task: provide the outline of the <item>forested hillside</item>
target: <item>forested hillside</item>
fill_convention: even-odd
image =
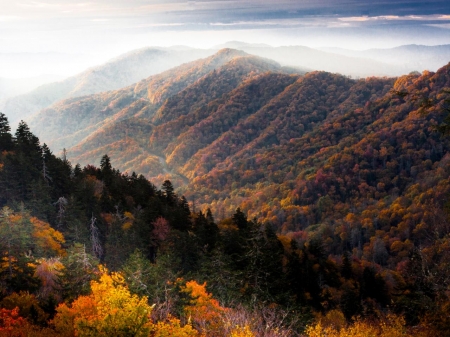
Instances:
[[[305,75],[289,74],[292,70],[282,68],[271,62],[232,50],[225,49],[215,55],[151,77],[133,86],[84,98],[64,101],[40,114],[31,124],[58,149],[68,148],[69,158],[84,165],[98,160],[107,152],[122,171],[136,171],[160,183],[168,178],[199,208],[210,207],[214,215],[221,217],[231,216],[237,207],[259,221],[272,223],[283,233],[304,231],[311,225],[336,221],[349,213],[360,214],[368,206],[384,200],[384,207],[388,207],[412,185],[436,170],[436,165],[445,159],[447,144],[432,127],[443,119],[441,112],[449,82],[448,65],[435,73],[425,72],[421,75],[408,75],[398,78],[371,78],[356,80],[336,74],[312,72]],[[423,102],[432,102],[434,108],[425,116],[421,116]],[[404,90],[408,96],[396,95]]]
[[[338,74],[311,72],[306,74],[236,50],[225,49],[212,56],[155,75],[123,89],[62,101],[41,113],[32,122],[53,149],[69,148],[59,160],[22,122],[13,137],[6,118],[1,114],[0,201],[2,205],[1,225],[3,262],[1,273],[3,303],[24,301],[21,289],[29,292],[43,312],[41,322],[20,310],[32,329],[50,329],[48,333],[84,334],[83,299],[95,301],[99,288],[116,286],[139,296],[148,296],[142,308],[153,312],[143,326],[143,335],[164,336],[164,329],[186,329],[186,336],[297,336],[302,333],[312,336],[351,334],[351,329],[360,329],[359,335],[390,335],[402,331],[407,335],[425,336],[448,333],[449,241],[450,226],[448,208],[450,166],[448,133],[450,108],[450,64],[436,71],[393,78],[370,78],[355,80]],[[105,317],[93,311],[93,330],[106,332]],[[125,318],[120,329],[128,329],[134,324]],[[118,275],[97,267],[100,262]],[[159,191],[147,178],[163,187]],[[80,255],[87,264],[80,268]],[[74,323],[66,325],[68,316]],[[155,308],[144,307],[155,302]]]
[[[241,86],[244,82],[268,72],[293,73],[295,69],[283,68],[272,61],[251,56],[239,51],[226,49],[208,58],[187,64],[148,78],[132,86],[116,91],[62,101],[37,115],[29,122],[51,146],[59,149],[70,148],[69,155],[73,160],[85,164],[99,160],[102,153],[111,153],[120,170],[137,171],[149,177],[164,173],[163,166],[155,155],[161,155],[159,150],[149,147],[148,139],[152,133],[143,134],[141,129],[150,130],[156,124],[168,122],[186,114],[195,112],[205,108],[209,103]],[[130,162],[131,158],[140,157],[140,162],[144,162],[139,169],[133,165],[136,161]],[[140,123],[134,123],[130,120],[138,118]],[[191,100],[196,100],[191,104],[185,104]]]
[[[179,50],[166,48],[142,48],[122,55],[102,65],[88,69],[81,73],[63,80],[57,81],[43,85],[35,89],[31,88],[18,96],[10,98],[0,103],[0,108],[10,119],[11,125],[16,125],[22,119],[28,119],[34,114],[60,100],[75,97],[83,96],[110,90],[115,90],[134,83],[149,76],[193,60],[211,55],[214,51],[186,48]]]
[[[298,336],[303,333],[310,336],[347,334],[389,336],[393,335],[418,336],[446,335],[449,322],[445,314],[448,303],[448,243],[449,233],[447,203],[448,160],[442,159],[439,164],[429,163],[425,178],[419,171],[413,184],[406,183],[404,195],[388,197],[372,204],[357,194],[353,205],[333,204],[333,199],[320,201],[323,222],[309,226],[306,230],[279,235],[271,224],[250,220],[239,208],[229,217],[216,222],[210,210],[192,211],[185,198],[177,196],[170,181],[164,181],[161,191],[142,176],[122,174],[113,168],[109,156],[103,155],[99,167],[73,165],[65,158],[56,158],[22,121],[13,137],[6,117],[0,113],[0,183],[1,187],[0,246],[3,262],[0,267],[0,334],[43,336],[71,336],[88,334],[122,336]],[[402,105],[411,93],[397,83],[396,101]],[[439,110],[445,107],[426,100],[421,106]],[[445,140],[436,140],[436,148],[444,148]],[[419,126],[432,116],[420,116]],[[336,187],[335,194],[346,195],[345,190]],[[363,167],[354,173],[367,174]],[[319,188],[328,187],[325,178]],[[370,194],[370,185],[362,185]],[[341,221],[338,214],[347,214]]]
[[[440,139],[439,133],[433,131],[433,125],[443,120],[442,112],[449,80],[447,67],[434,74],[425,72],[422,76],[412,75],[393,80],[385,79],[369,79],[356,82],[344,95],[342,106],[338,100],[328,100],[333,105],[328,108],[316,85],[301,101],[287,99],[275,108],[261,109],[253,118],[238,124],[234,133],[226,135],[192,157],[181,170],[192,179],[187,191],[203,190],[197,195],[209,195],[207,202],[218,200],[216,207],[229,211],[229,205],[240,205],[251,214],[278,224],[286,231],[301,229],[324,220],[327,212],[323,212],[323,204],[333,208],[330,214],[335,217],[335,211],[347,203],[347,211],[355,207],[355,200],[365,199],[363,208],[377,200],[399,196],[425,172],[432,173],[434,163],[439,163],[446,152],[447,141]],[[434,102],[434,107],[425,117],[419,113],[422,102]],[[404,90],[412,94],[401,98],[394,92]],[[241,140],[237,135],[255,134],[254,138]],[[312,76],[331,76],[324,74],[309,74],[299,81],[305,81]],[[289,108],[297,113],[289,121]],[[265,214],[251,212],[253,209],[264,210]],[[265,201],[268,195],[271,203]]]

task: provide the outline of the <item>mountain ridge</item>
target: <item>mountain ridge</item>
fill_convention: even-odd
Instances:
[[[398,69],[402,69],[403,73],[408,73],[414,71],[419,71],[423,70],[436,71],[447,64],[450,59],[450,44],[431,46],[412,44],[408,45],[404,45],[386,49],[378,48],[359,51],[336,48],[320,48],[320,50],[337,53],[343,55],[355,57],[362,57],[389,64],[396,66]]]
[[[444,96],[440,92],[449,86],[448,64],[436,73],[426,71],[394,78],[380,78],[352,79],[347,76],[317,71],[304,74],[291,74],[275,63],[237,51],[224,50],[208,58],[193,62],[154,76],[123,89],[65,101],[43,113],[70,122],[73,129],[65,129],[56,123],[43,125],[48,135],[58,137],[61,132],[72,138],[71,142],[56,138],[51,145],[67,146],[70,159],[84,164],[98,159],[107,152],[120,170],[145,174],[156,183],[171,179],[190,200],[196,200],[198,206],[210,206],[214,214],[228,215],[238,207],[262,222],[271,222],[284,232],[301,230],[323,218],[322,204],[351,207],[351,195],[343,192],[338,172],[349,175],[348,183],[355,195],[370,195],[365,202],[373,203],[381,197],[405,192],[416,174],[432,170],[432,165],[425,164],[427,155],[436,164],[442,159],[443,152],[432,148],[437,139],[430,124],[443,118],[436,112],[421,120],[417,114],[422,99],[396,97],[395,92],[407,92],[418,97],[428,97],[442,103]],[[395,179],[393,172],[400,177],[394,182],[381,179],[385,176]],[[414,140],[410,148],[405,139],[405,133]],[[265,195],[278,199],[268,205]],[[386,133],[392,141],[380,140]],[[31,124],[38,132],[42,132],[38,124]],[[381,173],[389,167],[393,169],[391,173]],[[421,143],[427,148],[425,152],[417,145]],[[414,154],[404,154],[403,147]],[[350,158],[357,158],[350,168]]]
[[[185,62],[194,60],[212,54],[212,50],[190,49],[183,51],[173,51],[162,48],[144,48],[137,51],[133,51],[121,56],[117,57],[106,63],[96,67],[92,67],[77,75],[68,78],[62,81],[44,85],[28,93],[8,99],[0,105],[0,109],[9,117],[11,124],[17,123],[20,119],[27,120],[42,109],[47,107],[63,99],[88,95],[109,90],[119,89],[123,87],[137,82],[142,79],[159,72],[173,67]]]
[[[235,58],[251,57],[240,51],[223,50],[211,57],[179,66],[166,72],[155,75],[123,89],[79,98],[73,98],[57,103],[51,108],[46,109],[31,119],[30,124],[36,131],[38,135],[48,143],[60,148],[73,146],[77,141],[67,142],[63,139],[74,137],[79,141],[85,136],[80,136],[80,132],[84,135],[89,134],[88,130],[82,131],[83,128],[95,128],[97,123],[107,123],[110,118],[114,120],[129,117],[135,114],[142,117],[151,117],[160,108],[165,110],[165,102],[160,101],[165,97],[177,93],[181,94],[190,86],[195,86],[197,81],[205,82],[208,78],[202,78],[209,72]],[[274,69],[277,65],[272,61],[261,61],[253,66],[251,62],[242,67],[242,77],[246,74],[245,66],[250,70],[260,67],[264,70]],[[235,86],[240,80],[239,76],[234,79]],[[162,99],[153,100],[149,99],[157,96]],[[64,121],[68,121],[66,125],[59,125]],[[241,66],[237,62],[236,67]],[[50,119],[54,121],[45,122]],[[61,129],[63,134],[61,138]]]

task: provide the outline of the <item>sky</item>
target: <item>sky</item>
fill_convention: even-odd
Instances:
[[[421,1],[379,0],[362,1],[352,0],[212,0],[206,1],[154,0],[0,0],[0,77],[15,77],[34,76],[45,73],[56,73],[60,75],[72,75],[88,66],[97,64],[134,49],[150,46],[188,45],[194,47],[207,48],[230,41],[242,41],[252,43],[265,43],[273,46],[288,45],[303,45],[311,47],[337,47],[360,50],[372,48],[389,48],[404,44],[422,44],[429,45],[450,44],[450,0]]]

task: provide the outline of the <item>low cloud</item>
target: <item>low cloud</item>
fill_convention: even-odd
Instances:
[[[446,29],[450,29],[450,23],[446,23],[444,24],[428,24],[427,26],[438,28]]]
[[[362,22],[373,21],[371,22],[382,21],[427,21],[425,22],[431,21],[450,20],[450,15],[440,15],[436,14],[434,15],[424,15],[420,16],[414,15],[408,15],[404,16],[392,15],[374,16],[372,17],[368,16],[350,17],[341,17],[337,19],[345,22]]]

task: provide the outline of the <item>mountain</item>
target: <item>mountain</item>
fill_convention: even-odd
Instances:
[[[396,78],[351,79],[347,76],[320,71],[302,73],[239,50],[224,49],[211,56],[158,74],[122,89],[64,100],[41,112],[32,121],[52,147],[71,146],[66,154],[72,162],[83,161],[101,165],[72,166],[65,155],[59,160],[22,122],[14,138],[8,131],[7,119],[0,113],[0,167],[2,237],[9,239],[2,252],[7,270],[0,279],[5,289],[43,294],[47,274],[30,267],[30,261],[45,267],[52,261],[64,263],[62,287],[49,288],[46,294],[59,295],[59,302],[84,294],[79,281],[86,270],[73,262],[73,257],[93,255],[112,270],[121,271],[131,288],[167,303],[169,295],[175,303],[185,292],[181,279],[200,280],[202,284],[189,282],[203,297],[212,299],[205,286],[222,299],[255,307],[270,305],[266,311],[250,316],[239,308],[224,311],[229,318],[232,310],[239,310],[224,327],[234,326],[237,317],[268,317],[273,321],[289,320],[289,331],[283,332],[276,326],[276,332],[287,336],[302,334],[314,315],[341,325],[344,335],[355,326],[361,335],[403,332],[412,336],[423,331],[445,335],[447,328],[450,238],[449,206],[450,184],[450,63],[435,72],[412,73]],[[163,182],[161,191],[139,174],[121,174],[125,170],[143,172],[155,182]],[[158,284],[180,284],[181,291],[172,295]],[[367,320],[350,323],[361,312],[369,313]],[[322,319],[315,328],[307,328],[306,334],[312,335],[321,329]],[[32,294],[23,292],[5,297],[8,301]],[[68,258],[50,259],[63,254],[65,237]],[[267,333],[267,322],[262,323],[260,332]],[[203,314],[197,326],[206,326]],[[55,309],[44,302],[49,313]],[[92,278],[99,273],[86,271]],[[216,335],[230,335],[224,330]]]
[[[91,68],[77,75],[61,81],[44,85],[26,94],[11,98],[0,104],[0,110],[7,115],[12,125],[16,124],[21,119],[28,120],[30,116],[44,108],[60,100],[92,94],[100,92],[122,88],[149,76],[174,67],[180,64],[210,55],[214,51],[188,48],[182,50],[157,48],[146,48],[127,53],[100,66]]]
[[[64,100],[41,112],[30,120],[30,124],[44,141],[56,149],[68,148],[71,160],[82,163],[97,161],[105,152],[112,156],[120,169],[126,171],[136,171],[151,176],[164,175],[173,173],[166,163],[162,151],[162,135],[172,135],[167,131],[172,127],[176,133],[180,122],[185,127],[196,123],[209,113],[204,107],[210,106],[210,102],[232,95],[242,87],[252,87],[252,80],[260,77],[269,72],[279,72],[292,79],[299,75],[289,75],[294,70],[281,67],[274,62],[249,55],[243,52],[229,49],[224,49],[210,57],[183,65],[154,76],[123,89],[79,98]],[[159,139],[159,144],[149,143],[149,138],[153,131]],[[176,173],[172,178],[180,178],[182,183],[187,181]],[[261,96],[266,99],[267,93]]]
[[[404,69],[397,66],[394,66],[381,60],[374,60],[366,57],[366,55],[343,55],[338,52],[320,50],[311,48],[304,46],[291,46],[273,47],[260,44],[250,44],[239,42],[230,42],[217,47],[224,47],[235,48],[246,52],[250,54],[274,60],[284,66],[300,67],[304,69],[334,72],[353,77],[384,76],[398,76],[405,73]]]
[[[417,224],[430,229],[423,212],[428,205],[438,201],[450,188],[445,173],[449,170],[447,153],[449,149],[448,141],[442,140],[433,127],[442,120],[450,82],[449,65],[434,73],[426,72],[422,75],[405,76],[398,79],[371,79],[355,81],[324,73],[311,73],[300,79],[269,104],[196,153],[185,163],[179,166],[179,171],[191,180],[182,190],[190,200],[195,200],[199,205],[212,204],[215,214],[229,214],[238,206],[252,217],[275,224],[284,232],[317,229],[317,224],[326,224],[335,231],[335,223],[345,223],[345,217],[350,213],[361,223],[371,223],[371,230],[389,230],[393,226],[409,226],[408,234],[401,235],[404,239],[412,237]],[[395,214],[398,203],[422,213],[412,222]],[[424,102],[434,102],[426,117],[420,113]],[[399,91],[411,93],[405,99],[393,93]]]
[[[62,80],[62,77],[57,75],[43,75],[39,76],[26,78],[0,78],[0,102],[9,98],[26,93],[44,84],[51,82]]]
[[[443,65],[450,59],[449,45],[431,47],[427,46],[404,46],[387,50],[371,50],[360,52],[341,49],[327,49],[319,50],[301,46],[272,47],[262,44],[250,44],[239,42],[230,42],[208,50],[202,50],[179,46],[167,48],[146,48],[125,54],[99,67],[95,67],[62,81],[41,86],[29,93],[8,99],[0,104],[0,110],[6,114],[13,125],[20,119],[27,119],[35,113],[63,99],[83,96],[106,91],[119,89],[153,75],[190,61],[213,54],[221,47],[230,47],[241,50],[250,54],[274,60],[283,66],[296,68],[304,71],[319,70],[338,73],[355,77],[380,76],[397,76],[419,69],[429,69],[434,70]]]
[[[396,78],[371,78],[355,80],[343,75],[315,71],[305,74],[293,73],[273,62],[235,50],[224,49],[214,55],[156,75],[124,89],[63,101],[42,112],[30,123],[42,139],[58,150],[67,147],[71,161],[85,164],[97,161],[107,152],[119,170],[141,172],[158,184],[169,177],[185,196],[200,207],[210,207],[216,216],[230,216],[237,207],[262,222],[271,222],[284,233],[302,231],[318,224],[341,222],[349,212],[364,219],[368,205],[388,213],[398,198],[404,198],[405,193],[418,193],[411,190],[416,182],[424,192],[430,188],[430,176],[440,180],[439,165],[446,167],[446,153],[448,145],[432,127],[441,122],[450,81],[449,64],[435,73],[411,74]],[[424,109],[430,109],[426,117],[419,114]],[[431,101],[434,108],[427,108]],[[432,193],[441,193],[440,188]]]
[[[432,71],[436,71],[450,61],[450,45],[424,46],[426,45],[405,45],[388,49],[372,49],[361,51],[350,50],[337,48],[321,48],[321,50],[351,57],[360,57],[392,65],[404,73],[408,73],[414,71],[419,71],[425,69]]]

